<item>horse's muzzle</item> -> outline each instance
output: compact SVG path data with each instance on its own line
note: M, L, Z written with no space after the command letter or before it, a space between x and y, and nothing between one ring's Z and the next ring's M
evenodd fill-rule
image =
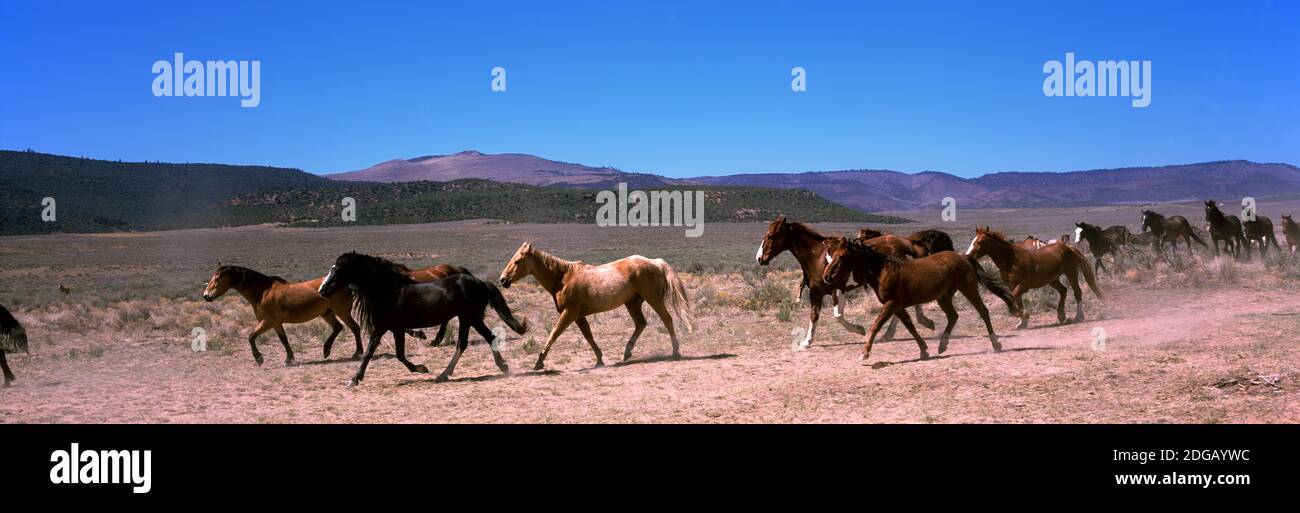
M511 284L510 280L506 278L501 278L500 277L499 282L501 288L509 288Z

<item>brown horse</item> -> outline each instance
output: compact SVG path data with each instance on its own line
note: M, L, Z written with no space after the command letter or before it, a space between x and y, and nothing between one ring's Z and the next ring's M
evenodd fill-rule
M839 304L840 294L858 288L862 281L846 275L843 281L835 283L826 283L822 278L826 263L824 241L828 239L803 223L787 220L786 216L780 216L770 224L764 237L761 241L755 257L758 265L767 265L783 252L789 251L800 265L803 273L797 296L801 296L804 288L808 288L811 307L809 326L804 339L800 344L800 349L809 347L814 337L824 300L827 295L831 296L835 319L849 331L859 334L866 334L865 327L848 322L844 317Z
M20 352L29 354L28 343L25 329L19 322L4 306L0 304L0 368L3 372L3 386L8 387L15 377L8 365L6 358L6 352Z
M943 251L930 256L906 260L877 251L864 241L850 242L842 238L828 239L827 263L823 280L830 283L843 279L850 273L864 272L883 307L873 324L863 348L861 360L868 359L876 335L888 318L895 317L901 321L918 344L921 360L929 357L926 343L916 330L906 311L906 307L937 301L947 317L948 324L940 338L939 353L945 352L958 315L952 301L954 295L959 291L970 301L984 322L994 351L1002 350L987 310L979 293L979 285L983 284L1005 302L1015 316L1017 305L1009 290L991 273L983 271L973 260L950 251Z
M1282 215L1282 226L1288 247L1291 253L1295 253L1300 245L1300 226L1293 220L1291 215Z
M635 343L647 324L641 305L647 302L660 318L670 335L673 358L680 358L679 343L673 320L674 315L684 323L688 331L694 328L691 306L683 283L670 265L661 259L651 259L635 255L601 265L592 265L577 261L566 261L534 248L530 242L525 242L517 250L500 275L500 287L507 288L514 282L531 275L552 297L559 312L559 318L552 329L535 365L534 370L543 370L545 359L553 345L569 324L576 323L595 355L597 368L604 365L602 354L595 341L586 317L625 306L634 323L634 330L627 343L623 357L625 361L631 358Z
M943 251L954 251L953 244L947 233L933 229L916 232L905 238L897 235L868 228L861 228L856 241L865 243L880 252L902 258L917 258L931 255ZM935 323L924 315L920 305L915 305L914 310L917 322L931 330L935 329ZM886 330L883 340L890 340L894 337L899 319L893 318ZM865 335L865 330L854 330L860 335ZM836 312L839 317L838 306Z
M1058 322L1067 323L1064 311L1067 292L1066 288L1058 279L1063 273L1072 288L1076 303L1076 322L1084 320L1084 313L1081 300L1082 293L1078 281L1078 275L1082 273L1089 287L1099 299L1104 298L1095 282L1093 270L1086 258L1077 248L1064 244L1052 244L1036 250L1027 249L1012 243L1001 233L993 231L988 227L977 228L976 234L965 254L975 259L988 255L1000 271L1002 279L1012 290L1021 319L1016 329L1028 327L1029 315L1023 305L1022 296L1030 290L1048 285L1059 293Z
M327 298L322 297L316 292L324 277L293 284L280 277L268 276L244 267L220 264L210 279L203 293L204 300L211 302L233 288L251 305L258 321L248 339L256 364L261 366L264 358L256 345L256 340L259 335L271 329L275 330L286 352L284 366L294 365L294 356L282 324L306 323L319 317L331 326L332 332L324 343L324 357L329 358L333 343L345 324L353 334L356 341L356 350L351 358L356 359L362 356L362 347L359 326L351 315L352 295L350 290L341 290Z

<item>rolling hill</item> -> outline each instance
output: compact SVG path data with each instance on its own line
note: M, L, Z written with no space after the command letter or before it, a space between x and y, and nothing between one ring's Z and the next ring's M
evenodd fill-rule
M509 221L550 223L595 222L595 191L448 177L446 181L421 181L386 183L330 180L295 169L211 164L128 163L26 152L0 151L0 235L60 232L107 232L231 226L270 223L300 226L334 226L344 224L339 215L342 197L352 197L358 202L357 224L405 224L485 218ZM812 221L902 222L899 218L875 216L838 205L807 191L770 189L742 186L695 186L688 189L706 191L705 223L768 220L781 213ZM42 198L56 199L56 222L41 221ZM657 189L682 188L661 184Z
M1300 194L1300 168L1287 164L1264 164L1238 160L1178 165L1061 172L1000 172L969 179L933 171L912 174L887 170L856 170L790 173L743 174L675 179L649 174L626 173L609 167L598 168L547 160L530 155L512 154L492 155L471 151L450 155L388 161L363 170L326 176L338 180L365 179L388 182L474 178L506 182L588 189L608 189L621 180L639 188L700 185L726 185L809 190L839 204L866 212L918 210L938 207L944 197L953 196L961 206L983 208L1078 206L1148 203Z

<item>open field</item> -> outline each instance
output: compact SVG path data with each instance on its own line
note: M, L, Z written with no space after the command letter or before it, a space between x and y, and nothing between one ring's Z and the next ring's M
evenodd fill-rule
M1006 351L992 354L979 319L960 298L961 318L947 354L921 362L911 339L878 343L866 367L857 360L862 337L850 334L825 315L809 351L790 349L806 327L807 304L794 302L799 270L788 253L764 269L753 264L753 256L765 224L709 224L702 239L685 238L681 228L600 228L590 225L538 225L462 222L445 224L308 229L258 227L129 234L0 237L0 300L29 328L33 357L9 356L19 381L0 391L0 422L1210 422L1300 422L1300 275L1294 262L1234 262L1201 256L1164 261L1148 258L1115 276L1102 275L1105 303L1084 289L1088 322L1056 326L1053 295L1038 292L1026 298L1034 310L1032 327L1018 332L1002 303L985 294ZM610 365L599 369L576 328L565 332L548 359L545 373L529 370L556 314L549 297L530 279L504 291L515 313L529 319L533 330L506 343L504 353L515 374L501 377L483 344L471 345L450 383L431 382L452 351L413 340L412 361L429 365L435 374L410 374L390 356L375 359L358 389L344 387L357 363L346 359L353 340L341 334L332 360L320 362L321 341L329 331L321 321L286 328L301 366L280 368L282 350L272 333L258 340L268 364L255 367L246 340L254 314L236 293L206 304L199 293L219 260L298 280L322 276L339 253L353 249L414 265L455 262L492 281L515 249L525 238L562 257L597 262L637 253L666 259L682 272L697 306L698 330L683 337L683 360L669 360L668 338L653 314L631 362L618 362L632 323L621 309L591 318L593 329ZM962 250L977 224L1001 228L1017 239L1028 233L1050 238L1071 231L1075 220L1137 227L1137 206L1046 210L961 210L949 231ZM846 317L865 324L878 306L873 296L852 294ZM901 232L939 225L937 213L894 213L922 222L885 228ZM1189 204L1155 207L1201 224L1199 207ZM194 327L208 331L209 351L193 352L189 344ZM1298 205L1264 203L1260 211L1275 220ZM858 225L816 225L824 233L855 233ZM1092 348L1095 328L1106 330L1105 350ZM937 334L921 328L935 352ZM61 282L73 291L65 297L56 289ZM928 306L930 318L942 318L936 307ZM489 325L502 324L489 312ZM392 354L387 341L379 353Z

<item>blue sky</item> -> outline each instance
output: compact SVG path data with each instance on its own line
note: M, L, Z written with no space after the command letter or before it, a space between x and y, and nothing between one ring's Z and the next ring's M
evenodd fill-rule
M127 7L71 2L2 2L0 12L0 147L111 159L268 164L324 173L359 169L380 161L464 150L533 153L547 158L672 176L861 168L944 171L968 177L995 171L1047 171L1237 159L1300 164L1300 2L1272 2L726 2L660 1L343 3L183 2L135 3ZM190 60L262 60L261 106L241 109L236 98L156 98L151 93L153 61L169 59L180 51ZM1087 60L1152 60L1152 103L1145 109L1131 108L1128 98L1048 98L1042 92L1044 61L1063 59L1068 50ZM508 91L494 94L489 88L495 65L507 68ZM797 65L807 69L808 91L792 93L790 70Z

